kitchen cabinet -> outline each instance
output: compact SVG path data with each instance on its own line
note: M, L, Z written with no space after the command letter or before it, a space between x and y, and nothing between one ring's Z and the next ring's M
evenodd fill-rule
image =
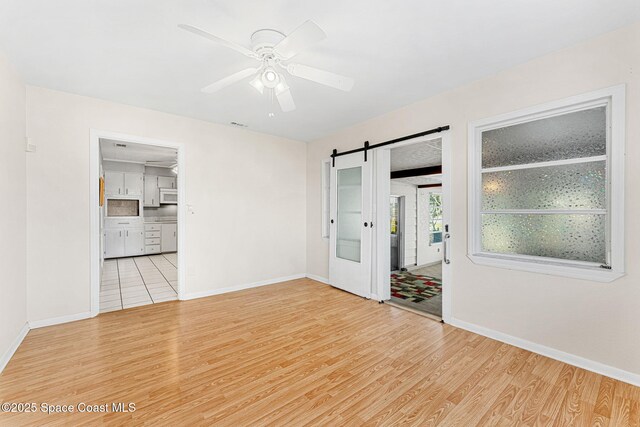
M164 223L166 224L162 224L161 243L161 250L164 254L164 252L177 252L177 223L172 223L168 224Z
M144 228L137 228L133 229L125 229L125 252L126 256L144 255L145 251L145 243Z
M124 173L118 172L105 171L105 193L107 196L120 195L124 194Z
M105 171L105 194L108 196L142 196L143 192L143 173L129 173L110 171Z
M105 230L104 235L104 258L112 258L121 257L125 256L125 240L123 235L124 229L120 228L121 229L109 229Z
M125 195L130 196L142 196L144 187L143 177L143 173L125 173L124 175Z
M145 175L144 180L144 207L160 207L160 199L158 181L159 176L151 175Z
M154 254L161 253L161 242L162 224L145 224L145 254Z
M142 255L145 253L145 240L143 227L129 227L124 226L105 229L104 234L105 241L104 250L104 259L111 258Z
M165 188L176 189L177 187L177 182L175 177L158 176L158 188Z

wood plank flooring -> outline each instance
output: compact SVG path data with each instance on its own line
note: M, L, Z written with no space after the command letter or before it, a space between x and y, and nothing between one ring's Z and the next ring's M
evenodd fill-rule
M79 413L46 415L42 413L0 413L0 425L210 425L233 426L374 425L467 426L482 425L617 426L640 425L640 388L617 381L388 306L359 298L311 280L304 279L191 301L162 303L99 315L92 319L31 331L0 377L0 401L60 404L134 402L137 411L126 413Z

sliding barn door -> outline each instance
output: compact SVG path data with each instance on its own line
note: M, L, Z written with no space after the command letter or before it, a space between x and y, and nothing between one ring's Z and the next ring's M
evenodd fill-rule
M372 230L372 176L371 155L366 163L363 153L355 153L335 158L335 166L331 168L330 196L331 218L329 279L331 285L360 296L368 297L370 293Z

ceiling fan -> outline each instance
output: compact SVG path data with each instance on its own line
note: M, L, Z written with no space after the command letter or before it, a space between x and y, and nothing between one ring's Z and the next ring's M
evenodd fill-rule
M205 93L213 93L251 76L255 77L249 82L261 95L266 90L274 93L283 112L293 111L296 107L284 74L285 73L344 91L350 91L354 83L353 79L309 66L287 62L293 57L310 46L326 38L326 34L317 24L309 20L304 23L288 35L272 29L260 29L251 35L252 49L247 48L233 42L220 38L201 29L187 24L179 24L180 28L237 51L260 62L259 66L244 69L204 87L201 91Z

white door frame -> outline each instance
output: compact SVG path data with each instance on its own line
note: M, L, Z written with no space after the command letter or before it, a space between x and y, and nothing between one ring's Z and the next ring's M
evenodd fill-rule
M99 139L109 139L147 145L173 148L177 150L178 164L177 182L178 186L178 205L177 215L178 237L178 298L182 300L185 295L185 242L186 238L185 227L186 200L185 195L185 146L180 143L130 135L94 129L90 129L90 177L89 181L90 207L90 273L91 317L96 316L99 312L100 272L101 266L99 190L100 166L100 156Z
M452 223L451 208L451 179L452 175L451 160L451 135L449 130L439 133L405 141L390 145L377 148L373 150L375 163L374 176L374 216L376 220L374 247L372 287L371 297L380 301L388 299L390 292L390 216L389 212L390 182L390 150L397 147L406 146L441 139L442 143L442 183L443 205L443 224L449 224L449 234L456 230ZM442 318L445 323L450 323L451 316L452 296L451 288L452 284L451 264L446 265L443 261L442 278L443 313ZM450 260L451 254L451 238L447 243L447 254Z

